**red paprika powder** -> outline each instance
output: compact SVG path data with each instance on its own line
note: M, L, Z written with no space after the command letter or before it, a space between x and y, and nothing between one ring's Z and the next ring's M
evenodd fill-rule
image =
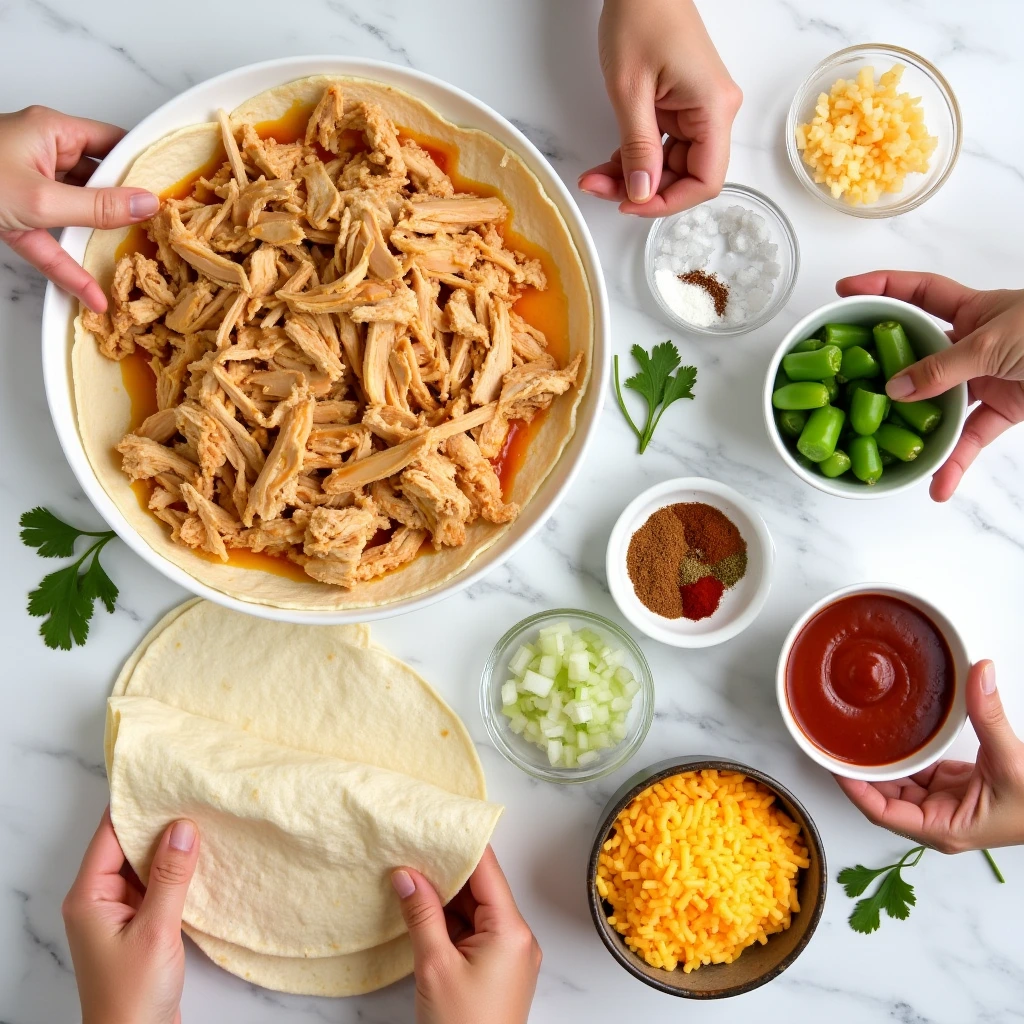
M712 615L717 609L725 588L722 582L713 575L708 575L694 583L680 587L680 594L682 601L683 616L693 621L699 621Z

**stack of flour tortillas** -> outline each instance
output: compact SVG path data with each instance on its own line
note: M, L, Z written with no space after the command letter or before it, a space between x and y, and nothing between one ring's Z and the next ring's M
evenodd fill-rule
M425 873L446 902L461 888L485 849L502 808L485 802L485 783L477 755L462 722L417 673L370 642L367 626L310 627L261 620L195 600L171 612L148 635L122 670L109 701L105 747L113 826L127 858L145 883L154 846L169 822L184 816L197 822L203 845L182 918L185 932L220 966L258 985L292 993L343 996L379 989L411 972L413 958L389 872L405 864Z

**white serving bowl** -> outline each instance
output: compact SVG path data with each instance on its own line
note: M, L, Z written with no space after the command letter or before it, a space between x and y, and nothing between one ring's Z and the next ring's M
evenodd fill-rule
M737 635L751 624L764 606L770 589L774 560L774 546L766 525L753 504L729 486L708 479L693 477L668 480L643 492L626 507L613 528L607 547L606 570L611 594L624 617L646 635L665 644L682 648L702 648L719 644ZM747 544L748 564L746 574L735 586L724 593L718 610L708 618L698 621L665 618L649 610L637 596L627 570L626 558L631 537L655 511L669 505L686 502L703 502L718 508L736 525Z
M864 583L846 587L831 593L814 604L798 619L785 639L777 666L776 683L777 700L783 720L794 741L810 758L831 772L844 777L872 782L889 781L906 777L922 770L939 760L958 737L967 719L965 686L971 663L963 638L948 617L932 603L913 592L892 584ZM883 765L861 766L833 757L808 738L796 722L790 709L786 689L786 670L793 645L806 624L821 610L839 600L854 594L880 594L902 600L927 616L944 636L952 656L955 676L955 688L953 700L948 716L940 729L921 749L904 759Z
M575 202L554 169L530 141L505 118L464 91L420 72L378 61L325 55L290 57L244 66L202 82L171 100L142 120L104 159L89 182L94 187L117 185L138 153L175 129L210 120L218 108L230 109L267 88L315 74L364 77L398 87L417 96L453 123L486 131L522 157L565 220L585 268L592 295L594 327L591 380L577 410L576 429L556 465L506 536L478 556L465 571L423 595L375 608L313 611L281 608L232 598L201 582L154 551L129 524L100 485L86 455L77 429L70 361L77 302L51 284L45 294L42 323L43 373L48 402L59 440L70 465L90 501L126 544L164 575L195 594L243 612L274 619L313 624L371 620L413 611L469 586L505 560L532 538L563 498L576 475L595 430L603 402L610 366L608 299L596 247ZM72 257L81 262L92 229L72 226L63 232L60 242Z
M966 384L961 384L932 400L942 408L943 418L939 426L924 438L924 449L915 461L887 466L880 480L873 486L866 485L848 473L839 478L831 479L801 466L780 434L775 421L772 397L775 379L783 358L797 343L813 334L826 323L861 323L868 326L887 320L897 320L902 323L916 354L921 358L947 348L952 344L937 321L917 307L901 300L883 296L864 295L841 298L820 307L806 316L793 327L779 345L768 367L763 390L763 409L766 430L781 458L796 475L821 491L844 498L868 499L888 496L911 488L920 480L930 476L945 462L959 438L966 415L968 395Z

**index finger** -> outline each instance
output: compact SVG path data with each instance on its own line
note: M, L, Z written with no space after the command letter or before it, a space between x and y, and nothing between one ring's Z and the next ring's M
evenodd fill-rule
M702 141L690 140L685 169L677 180L653 196L645 204L638 204L627 201L620 203L620 212L652 218L667 216L695 206L717 196L722 188L729 157L729 130L715 131Z
M514 919L518 921L521 917L507 880L490 845L488 844L480 861L468 880L471 893L478 905L476 913L479 917L477 924L477 931L482 927L497 930Z
M97 883L111 877L120 877L119 873L125 862L125 857L113 828L108 805L104 812L98 827L86 851L72 889L90 891L96 887Z
M56 124L58 141L79 148L79 156L104 158L110 151L126 134L125 130L115 125L96 120L65 115L60 115L60 119Z
M860 294L883 295L909 302L949 323L954 321L962 305L974 294L973 290L947 277L934 274L909 271L881 270L840 279L836 284L836 292L843 297Z
M914 839L924 825L924 813L919 805L898 797L886 796L874 785L865 781L848 779L840 776L835 776L837 783L854 805L873 823L893 831L908 834Z

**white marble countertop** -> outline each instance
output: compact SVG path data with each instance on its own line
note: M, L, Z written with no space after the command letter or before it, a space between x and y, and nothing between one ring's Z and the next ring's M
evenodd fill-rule
M1019 213L1024 207L1024 144L1017 110L1024 46L1024 12L1014 0L965 5L947 0L865 0L848 10L804 0L708 0L702 6L712 34L746 98L736 123L729 178L762 189L780 203L797 227L804 265L789 305L773 323L740 340L703 341L660 323L643 282L641 256L646 226L587 196L579 201L598 243L610 289L614 351L671 337L700 371L697 401L673 408L643 459L609 394L596 445L566 501L531 545L480 584L440 605L374 626L378 639L423 670L464 718L480 747L493 797L508 806L494 845L545 954L532 1020L738 1020L828 1019L836 1024L1006 1022L1024 1017L1024 961L1018 928L1024 882L1024 848L998 854L1009 884L998 887L980 854L927 856L913 874L920 902L905 923L889 921L871 938L854 934L845 924L851 905L833 878L842 865L888 863L906 843L869 825L786 735L773 695L773 669L785 630L807 604L835 587L872 578L914 586L950 609L976 656L994 657L1010 718L1024 732L1024 682L1018 617L1024 574L1024 428L1003 437L978 461L949 505L932 505L923 489L882 502L849 502L815 493L791 476L764 437L759 402L763 372L779 336L800 316L831 297L837 276L882 265L937 270L980 287L1020 285ZM185 87L231 67L281 55L330 51L393 60L447 79L495 107L525 129L569 183L612 150L616 133L598 70L594 37L599 0L321 2L149 5L113 0L9 0L0 4L0 108L39 103L129 126ZM187 595L116 543L103 556L122 593L114 615L97 612L88 646L65 654L45 649L24 609L26 594L51 567L17 542L18 515L40 503L83 525L99 524L62 457L46 408L38 362L42 279L0 250L0 634L6 658L0 719L0 1020L8 1024L60 1024L77 1019L77 997L58 907L107 798L101 755L103 702L116 669L154 620ZM718 648L688 653L641 640L658 682L656 719L643 748L626 769L596 784L569 788L533 783L488 745L477 709L477 673L500 630L533 610L564 604L617 616L604 579L604 548L613 521L630 495L659 480L687 474L714 476L756 501L778 545L777 578L768 606L748 632ZM731 1003L681 1005L627 977L600 946L586 909L582 871L602 803L629 773L668 755L697 752L733 756L772 773L803 799L822 830L833 881L820 929L796 965L772 984ZM786 164L781 125L796 84L815 62L844 45L870 39L902 44L934 60L950 80L963 109L967 137L958 168L936 199L904 218L872 223L833 213L803 192ZM401 1021L412 1019L412 980L367 997L341 1001L285 997L244 985L190 949L183 1007L187 1022ZM972 758L975 743L968 729L954 752Z

